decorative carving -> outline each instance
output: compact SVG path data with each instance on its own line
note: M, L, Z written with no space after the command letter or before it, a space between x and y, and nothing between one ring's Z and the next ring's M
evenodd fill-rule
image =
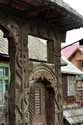
M60 125L60 122L59 122L61 119L60 120L61 116L60 118L62 111L62 105L61 98L62 100L61 93L60 87L62 86L60 86L58 81L55 75L55 74L51 68L50 68L46 65L40 65L42 64L38 65L34 67L33 66L33 71L31 73L30 77L30 81L33 80L37 81L37 80L41 78L42 81L44 78L48 80L46 81L49 81L51 83L51 87L53 88L55 95L54 94L55 98L55 102L54 100L55 104L55 125Z
M61 45L60 43L61 41L62 36L61 38L61 34L59 31L56 36L56 39L54 36L54 42L53 40L54 44L54 53L53 51L54 55L54 60L55 74L57 78L57 84L58 82L57 87L58 88L54 88L56 94L55 98L56 96L55 102L56 100L56 105L55 106L56 110L56 114L57 114L55 117L56 125L62 125L63 123L63 119L62 121L63 117L62 112L63 112L62 103L62 95L61 80L61 74L60 61L61 53L60 55ZM58 41L58 45L57 43ZM56 107L57 105L57 109Z
M18 113L16 113L20 115L20 120L21 124L25 125L27 123L28 124L27 118L28 116L27 117L28 113L27 115L28 105L28 88L26 88L27 81L28 83L26 72L27 74L26 63L25 58L21 57L23 58L19 57L20 61L19 59L19 62L17 62L18 70L16 71L17 83L16 82L17 88L16 86L17 92L16 93L18 96L16 102L16 108L18 109L16 109ZM23 59L24 61L23 65L22 66L22 63ZM23 70L22 67L24 64ZM18 121L18 117L17 115L17 119ZM19 121L18 122L19 124Z
M28 83L28 76L27 78L28 74L27 70L28 62L28 50L26 45L26 48L25 48L23 39L21 38L26 36L23 36L23 34L20 34L21 39L20 40L20 46L17 47L16 56L16 97L17 95L16 100L16 119L17 125L28 125L28 87L27 89Z
M29 116L28 112L29 102L29 88L28 81L29 83L28 76L29 78L28 70L29 72L28 55L27 43L26 41L27 37L27 33L23 27L23 25L19 26L15 23L14 22L10 23L11 22L3 24L7 27L8 32L4 32L7 33L8 33L6 37L11 38L13 39L9 41L10 56L11 70L11 77L10 90L8 100L9 98L9 108L10 106L9 112L10 110L9 116L9 120L10 120L9 124L16 125L29 125ZM54 92L54 96L55 102L54 100L55 110L54 108L55 114L55 125L61 125L63 124L59 121L62 121L62 103L61 90L61 86L60 84L61 82L59 78L60 70L59 72L60 64L60 58L61 57L57 56L59 51L60 51L60 46L56 45L55 44L55 48L54 57L55 55L54 62L55 64L54 69L52 69L45 65L37 65L36 67L32 67L32 71L30 75L30 80L38 80L40 77L42 81L44 78L51 83L51 86L49 87L53 88ZM54 41L54 34L49 32L52 32L47 30L49 29L49 28L45 30L44 29L43 26L41 29L40 25L39 27L32 25L33 30L34 28L33 34L41 36L44 34L44 38L48 38L49 37L48 35L49 33L51 37ZM54 73L53 70L56 70ZM43 33L43 29L44 31ZM42 30L42 33L41 31Z
M42 23L42 18L35 18L34 23L33 20L27 20L29 21L22 19L20 22L21 16L19 16L20 18L14 16L14 12L11 17L11 13L8 17L7 13L5 13L5 16L1 10L0 15L0 27L3 31L4 33L4 37L7 37L9 41L9 48L10 58L11 76L11 81L9 91L8 101L9 109L9 125L29 125L29 116L28 111L29 101L29 87L28 82L29 82L28 78L29 76L28 71L29 73L28 55L27 42L26 43L27 37L27 33L32 34L39 37L51 40L54 40L56 44L54 47L55 52L53 53L55 58L54 57L54 62L55 64L54 69L52 69L45 65L38 65L35 67L31 67L33 71L31 72L30 76L30 80L38 80L40 77L43 81L45 77L51 84L50 88L51 87L52 87L54 91L55 105L55 125L62 125L61 120L62 122L62 105L61 88L61 84L60 86L61 81L59 81L60 71L60 59L59 55L57 58L57 56L60 52L60 43L59 41L57 45L57 41L55 39L56 34L60 34L59 36L59 38L62 33L58 32L59 29L57 29L58 27L55 28L51 25L45 20L44 19ZM42 3L37 0L37 2L35 3L42 4L43 6L43 1ZM21 22L25 22L26 27L24 29L24 25ZM62 34L62 39L66 38L65 37L65 32L63 36ZM55 70L55 72L51 71L54 70ZM46 1L45 4L47 4ZM17 23L18 21L18 25ZM54 31L54 35L53 33Z
M46 65L41 64L43 65L40 64L38 65L34 67L33 67L32 71L30 75L30 80L38 80L40 78L43 80L45 77L50 83L51 81L52 87L55 87L57 83L57 80L54 74L54 73L51 68Z
M10 91L11 96L10 94L10 96L9 103L13 103L13 113L12 112L11 108L10 111L10 115L11 113L14 115L15 119L14 117L14 122L17 122L12 124L21 125L28 125L28 91L29 93L28 88L28 53L27 42L24 40L27 39L27 34L23 32L26 30L23 29L23 25L19 26L17 24L11 23L9 24L7 24L7 28L9 29L10 33L13 37L14 42L14 46L12 46L11 40L9 44L9 47L13 47L11 48L10 49L10 54L11 68L12 72L11 75L12 79L11 81L13 82L14 79L14 86L13 83L11 84ZM11 123L11 118L10 120L10 125ZM13 102L11 102L12 100L13 98ZM11 88L14 87L13 89ZM15 103L15 107L14 105ZM10 107L10 104L9 105Z

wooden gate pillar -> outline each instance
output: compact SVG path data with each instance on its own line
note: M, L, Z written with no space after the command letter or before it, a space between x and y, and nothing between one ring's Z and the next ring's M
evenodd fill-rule
M63 33L55 32L57 33L53 35L53 39L51 42L50 39L47 43L48 60L48 62L53 63L54 65L55 75L57 79L57 86L56 84L54 88L55 96L55 125L63 125L63 104L62 91L61 76L61 43L65 38L65 33Z
M13 39L15 43L16 44L13 44L11 38L10 41L9 45L10 61L11 78L9 90L9 100L8 104L9 110L9 125L26 125L24 124L28 125L28 55L27 38L27 34L23 25L20 26L20 27L16 25L12 24L13 25L9 25L10 30L14 37Z
M60 36L57 36L56 40L55 38L54 41L54 61L55 71L55 75L57 79L57 89L56 87L54 88L55 94L55 125L63 125L63 106L62 91L61 76L61 60L60 62L61 58L61 53L60 55L61 51L61 45Z

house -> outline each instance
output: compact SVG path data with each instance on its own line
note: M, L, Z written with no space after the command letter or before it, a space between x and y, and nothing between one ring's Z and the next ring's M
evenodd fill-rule
M3 37L3 33L4 32L0 31L0 110L3 105L4 107L4 96L7 91L8 91L8 87L10 79L9 63L8 48L8 43L7 39L4 39Z
M64 57L62 55L62 59L68 64L66 66L62 66L61 68L62 74L62 80L63 96L63 103L64 101L63 110L64 108L63 112L64 120L64 125L73 125L71 124L76 125L80 124L82 125L83 121L83 108L80 104L82 103L77 103L77 99L80 100L80 96L78 94L78 90L79 92L77 85L78 87L79 81L80 83L82 79L77 79L81 77L79 76L83 76L83 72L76 67ZM77 97L78 95L78 99Z
M8 108L7 109L8 103L7 105L8 101L8 91L10 80L10 66L9 62L8 49L8 43L7 39L5 39L3 38L3 34L0 30L0 124L1 124L5 123L5 114L9 113L8 112ZM6 121L6 123L9 123L7 121ZM8 115L7 118L6 120L8 119ZM5 110L6 108L7 110Z
M62 48L61 52L62 54L63 55L73 64L79 69L82 71L83 71L83 46L81 46L77 44L73 44L73 45ZM83 93L82 95L83 91L83 87L82 89L83 83L83 77L82 79L83 76L79 76L81 77L78 77L77 82L78 80L77 85L77 102L83 105Z
M81 46L77 44L73 44L73 45L65 47L64 46L61 50L62 55L66 57L69 61L82 71L83 71L83 46Z
M83 107L83 75L81 75L77 77L76 92L77 92L76 97L76 101L77 103L82 105Z
M66 66L62 66L61 68L62 76L62 84L63 90L64 104L69 104L76 103L77 92L77 88L76 87L79 81L79 79L77 83L77 76L80 77L80 75L83 75L83 72L76 67L64 57L62 55L62 59L68 64Z

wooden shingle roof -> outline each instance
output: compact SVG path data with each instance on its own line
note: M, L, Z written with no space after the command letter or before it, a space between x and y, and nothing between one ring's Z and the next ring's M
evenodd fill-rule
M50 24L54 26L58 26L61 29L67 31L72 29L75 28L83 27L83 17L79 14L67 4L65 3L61 0L0 0L0 5L1 9L0 10L2 9L3 10L8 14L9 14L21 17L21 18L30 19L35 19L33 20L37 19L37 20L39 19L45 21ZM6 11L7 9L7 13Z

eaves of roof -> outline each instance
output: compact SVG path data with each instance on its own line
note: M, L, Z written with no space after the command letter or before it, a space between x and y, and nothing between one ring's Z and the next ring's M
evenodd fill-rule
M66 64L68 65L61 67L61 72L65 74L69 74L78 75L82 74L83 76L83 72L80 70L69 61L64 57L62 55L62 59L66 62L64 63L68 63Z
M0 0L0 6L2 10L3 8L9 12L7 13L11 12L11 14L14 14L23 18L29 19L34 18L34 20L37 19L43 20L47 22L49 24L54 25L52 26L57 26L61 29L66 31L76 28L83 27L83 17L79 14L67 4L60 0L19 0L21 1L17 0ZM13 11L10 11L11 10Z

